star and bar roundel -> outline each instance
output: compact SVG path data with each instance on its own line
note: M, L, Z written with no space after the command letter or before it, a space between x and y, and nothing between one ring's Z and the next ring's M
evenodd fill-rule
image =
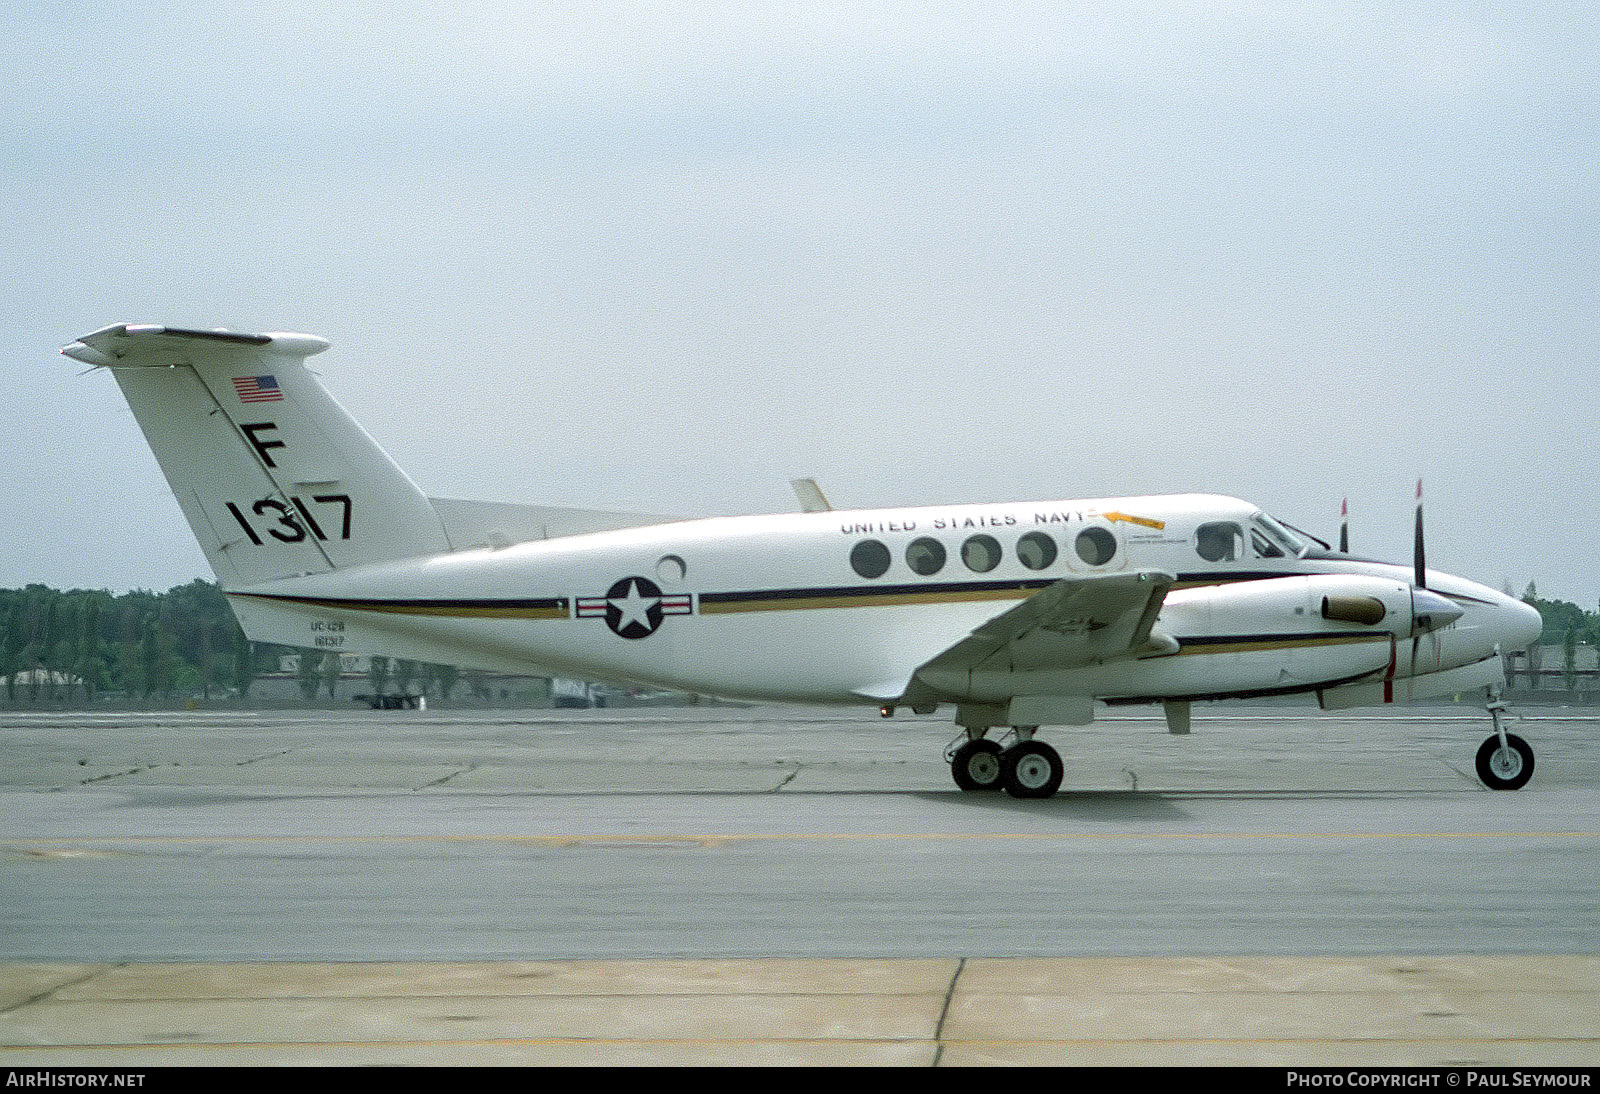
M614 633L625 639L642 639L656 632L665 616L692 614L691 594L665 594L657 584L645 577L629 576L614 583L604 596L576 598L576 614L578 618L603 618Z

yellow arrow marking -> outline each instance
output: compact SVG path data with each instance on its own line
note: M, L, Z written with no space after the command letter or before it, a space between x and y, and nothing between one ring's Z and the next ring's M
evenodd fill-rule
M1110 522L1122 521L1136 524L1158 530L1164 529L1165 525L1164 521L1141 517L1114 511L1103 515L1106 520Z

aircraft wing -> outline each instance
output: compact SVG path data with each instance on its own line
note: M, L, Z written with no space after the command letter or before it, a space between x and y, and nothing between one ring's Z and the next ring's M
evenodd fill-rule
M1146 653L1171 652L1177 648L1174 640L1152 635L1152 627L1176 576L1158 571L1061 579L983 624L921 666L914 677L937 690L964 691L972 673L1074 667Z

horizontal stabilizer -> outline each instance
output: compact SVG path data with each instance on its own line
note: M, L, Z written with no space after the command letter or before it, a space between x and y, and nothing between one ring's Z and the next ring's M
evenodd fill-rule
M304 358L321 352L329 347L329 341L316 336L284 332L256 334L219 330L199 330L148 324L115 324L96 331L63 348L64 355L89 364L106 367L165 367L192 363L196 355L213 359L232 353L242 358L266 352L277 356Z
M684 518L670 516L438 498L429 498L430 502L443 524L452 548L458 550L488 547L498 549L517 543L676 522Z

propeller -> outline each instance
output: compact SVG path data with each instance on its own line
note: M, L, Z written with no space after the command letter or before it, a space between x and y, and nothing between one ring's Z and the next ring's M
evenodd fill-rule
M1411 676L1416 677L1419 650L1423 635L1434 629L1426 609L1426 598L1439 599L1426 591L1422 501L1422 479L1417 480L1414 541L1414 570L1412 595L1413 607L1413 628L1411 658Z
M1412 597L1413 621L1411 667L1413 677L1418 674L1418 658L1423 635L1429 635L1436 670L1439 653L1439 630L1462 617L1464 611L1451 601L1427 588L1423 522L1422 479L1417 482L1414 545L1414 568Z
M1430 644L1435 661L1439 652L1437 632L1462 617L1463 610L1450 600L1427 587L1423 511L1422 479L1417 480L1413 553L1412 612L1410 676L1418 675L1424 636L1431 636ZM1349 554L1349 508L1347 496L1341 504L1341 525L1339 539L1339 552ZM1362 621L1346 615L1339 615L1352 621ZM1397 635L1396 639L1403 641L1404 635ZM1325 604L1325 614L1330 608Z
M1423 519L1423 502L1422 479L1417 480L1414 546L1414 585L1420 589L1426 589Z

